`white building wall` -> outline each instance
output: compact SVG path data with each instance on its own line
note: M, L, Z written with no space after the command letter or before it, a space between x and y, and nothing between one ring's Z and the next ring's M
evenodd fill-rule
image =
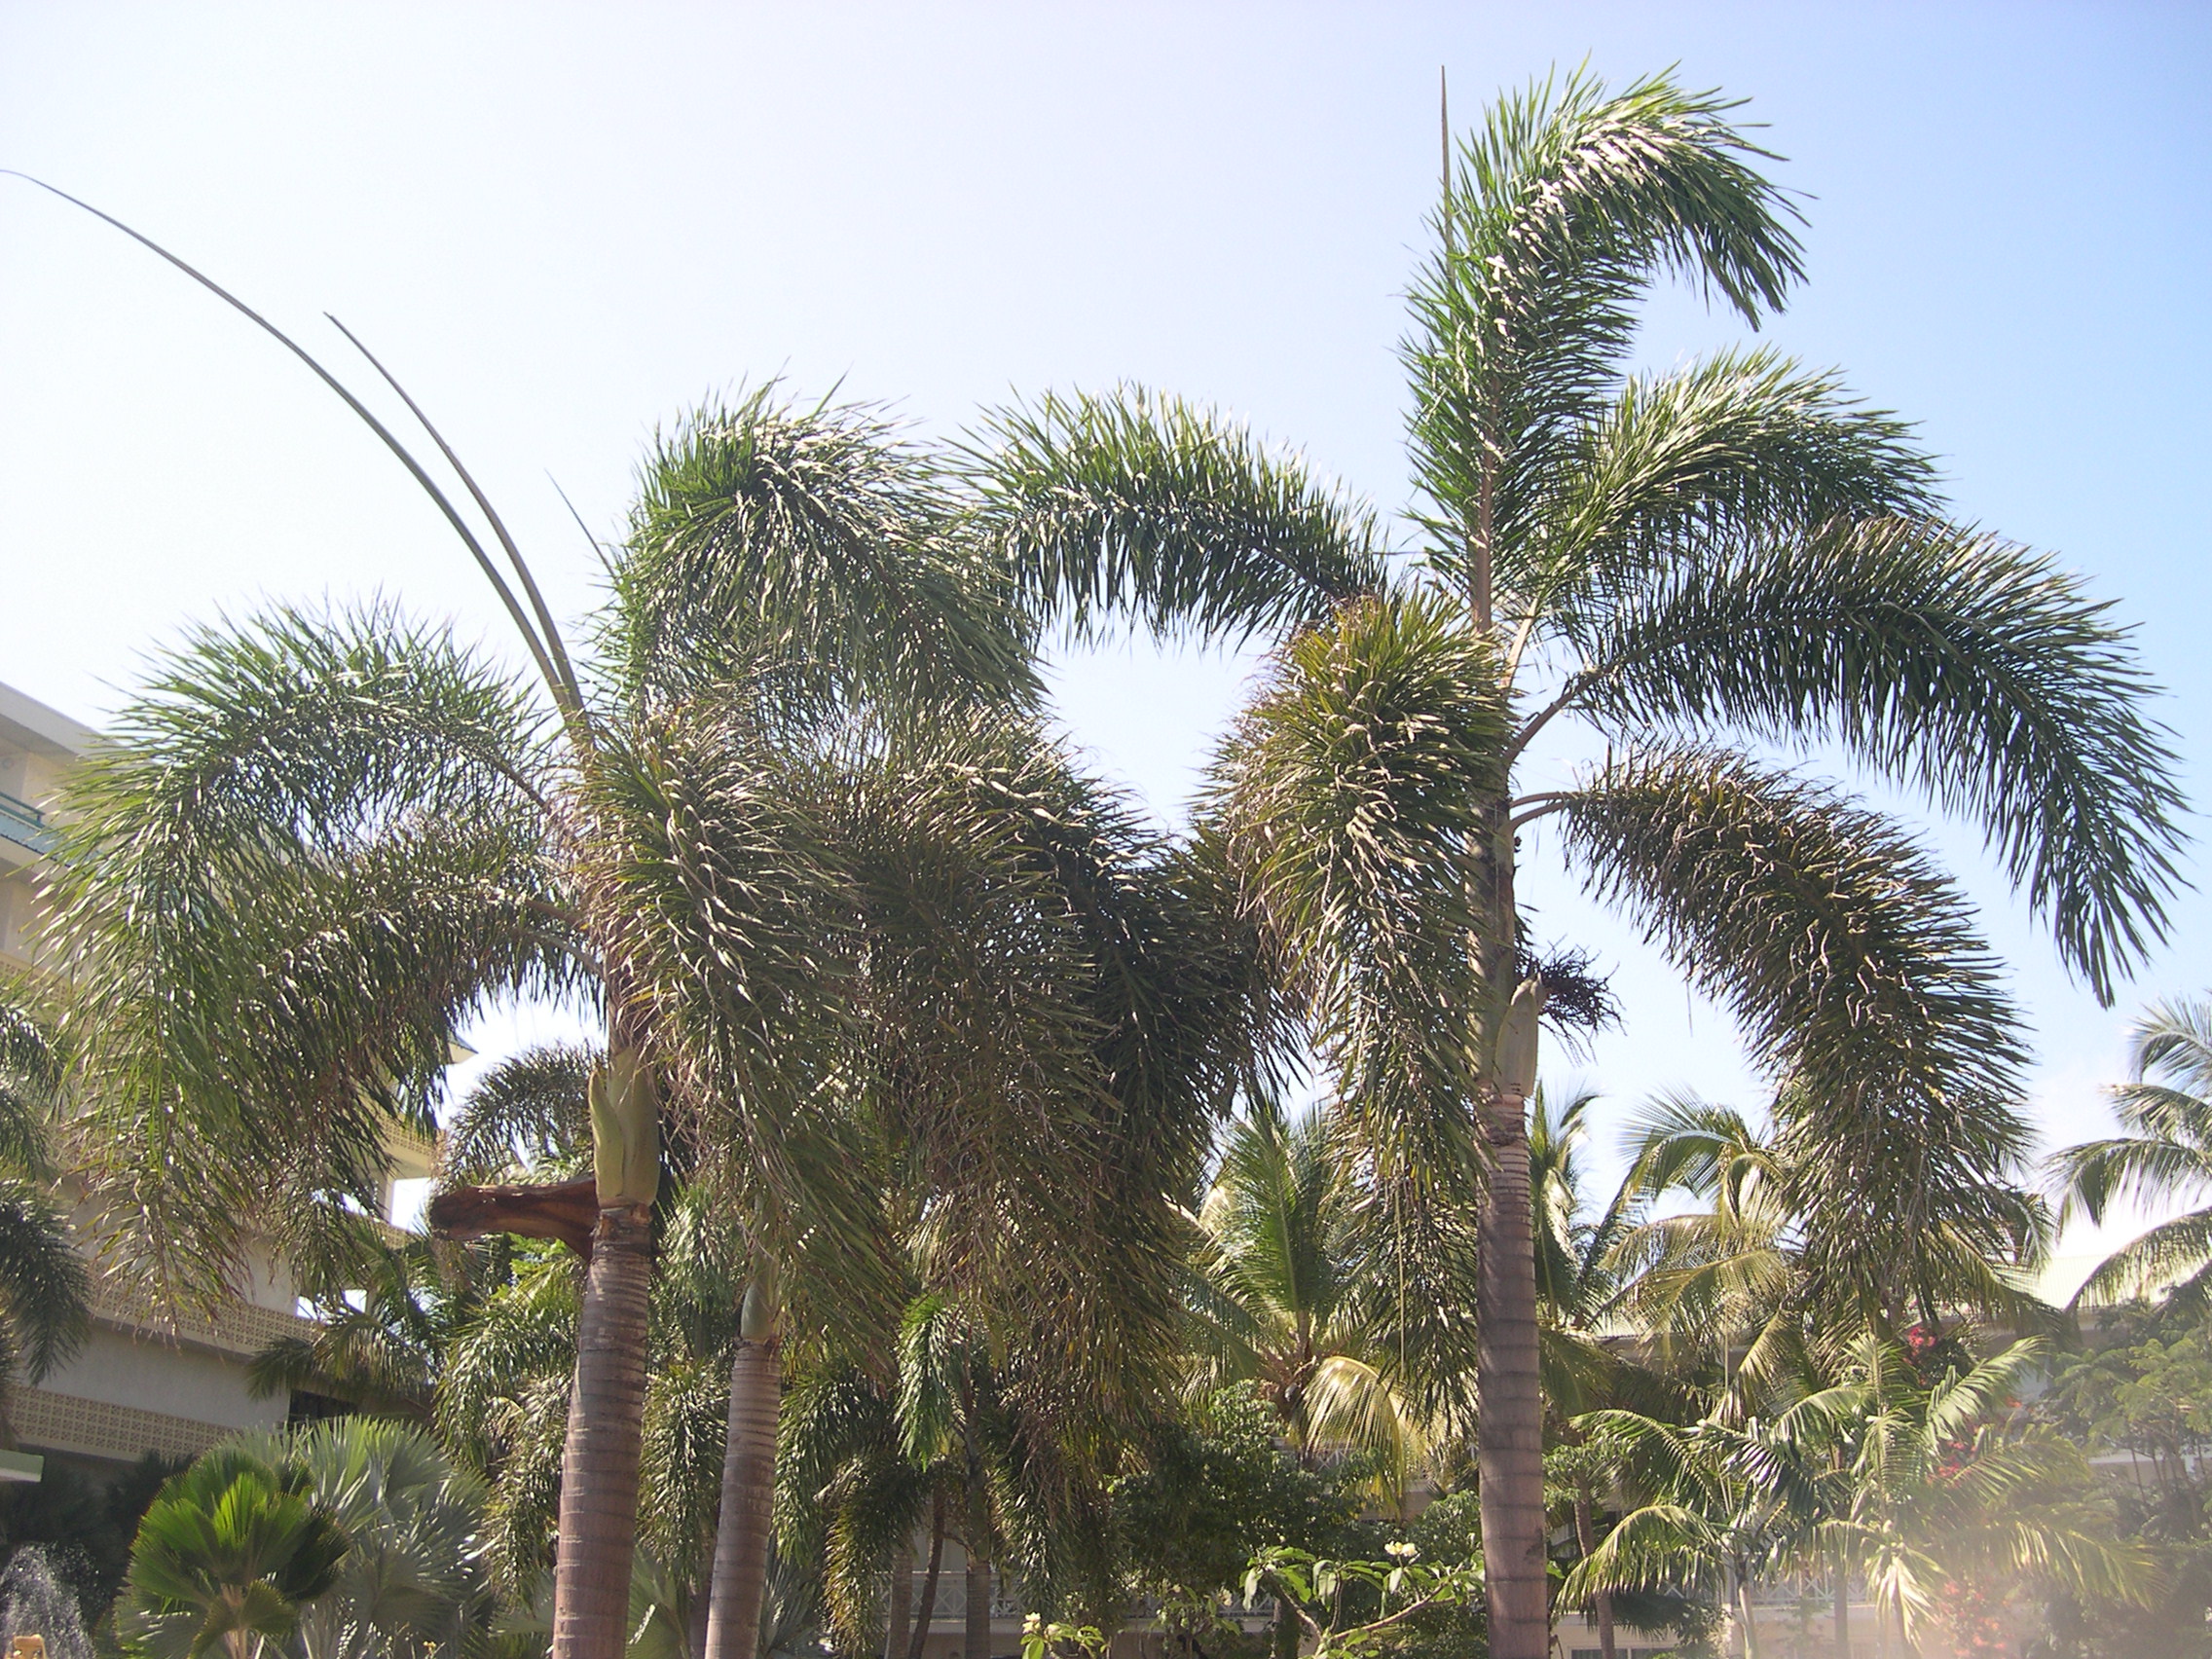
M254 1399L248 1391L243 1358L165 1343L149 1332L125 1333L102 1327L95 1330L79 1354L42 1380L40 1386L50 1392L183 1418L222 1429L254 1428L283 1422L289 1398Z

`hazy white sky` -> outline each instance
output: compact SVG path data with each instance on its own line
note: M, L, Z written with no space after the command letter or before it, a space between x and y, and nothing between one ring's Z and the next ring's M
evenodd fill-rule
M782 373L795 388L890 399L936 432L1013 393L1135 378L1232 409L1394 512L1407 504L1395 345L1437 167L1436 75L1448 65L1459 126L1493 89L1582 61L1614 80L1662 66L1749 98L1809 217L1810 284L1767 337L1921 423L1965 516L2061 554L2134 622L2199 795L2212 710L2207 270L2212 268L2212 12L2198 5L1158 5L153 4L0 0L0 160L83 196L164 240L343 362L325 309L360 332L428 406L511 517L566 613L590 607L592 557L545 480L549 469L602 535L618 530L635 458L651 429L709 392ZM0 188L0 680L94 721L179 623L283 599L386 595L505 650L488 594L432 511L363 429L272 344L117 234L16 180ZM2109 1013L2069 983L1969 835L1929 826L1979 899L2038 1028L2040 1116L2055 1140L2094 1129L2135 1001L2212 985L2212 904L2186 898L2172 945ZM1171 818L1248 665L1126 648L1065 664L1064 714L1099 762ZM1641 943L1553 880L1537 882L1542 926L1612 966L1630 1016L1581 1070L1620 1101L1682 1085L1752 1100L1726 1017L1687 998ZM1654 305L1641 355L1659 366L1742 332L1682 294ZM532 1022L488 1025L494 1047Z

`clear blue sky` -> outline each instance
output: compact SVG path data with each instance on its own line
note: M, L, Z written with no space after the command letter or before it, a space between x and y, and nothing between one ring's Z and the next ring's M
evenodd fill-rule
M141 226L313 339L326 308L362 333L430 408L518 524L565 610L589 606L591 559L544 479L550 468L601 534L613 533L646 434L707 392L783 372L795 387L889 399L937 431L1012 392L1137 378L1232 409L1394 511L1406 504L1394 343L1437 167L1436 74L1447 65L1461 126L1493 89L1581 61L1615 79L1678 62L1683 78L1748 97L1807 213L1810 283L1768 337L1921 423L1965 516L2059 553L2135 622L2200 797L2212 717L2212 430L2206 280L2212 254L2212 13L2202 5L882 6L55 4L0 2L0 164L35 172ZM386 594L505 648L477 577L400 471L293 362L147 254L25 185L0 184L0 679L92 720L178 622L280 598ZM2070 985L1968 835L1929 826L1981 901L2038 1028L2038 1116L2056 1140L2094 1128L2133 1000L2212 985L2212 905L2185 899L2174 944L2111 1013ZM1136 649L1066 663L1062 706L1079 740L1170 818L1248 665ZM1592 944L1616 971L1630 1017L1583 1070L1619 1100L1680 1084L1751 1099L1726 1018L1688 1000L1638 940L1553 883L1536 889L1548 931ZM1658 366L1740 332L1684 295L1655 304L1641 354Z

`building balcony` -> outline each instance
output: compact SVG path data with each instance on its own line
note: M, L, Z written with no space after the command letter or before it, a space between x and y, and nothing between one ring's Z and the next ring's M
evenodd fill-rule
M52 853L56 838L41 809L7 793L0 793L0 837L42 856Z

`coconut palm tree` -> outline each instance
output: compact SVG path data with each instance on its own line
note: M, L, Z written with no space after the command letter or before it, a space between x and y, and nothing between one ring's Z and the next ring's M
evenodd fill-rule
M1279 641L1268 679L1222 756L1213 804L1254 909L1294 973L1346 1102L1386 1172L1415 1171L1444 1201L1480 1189L1479 1434L1493 1652L1537 1659L1546 1643L1540 1382L1525 1113L1553 989L1523 929L1515 873L1543 827L1593 891L1645 928L1690 980L1732 1010L1759 1063L1813 1089L1823 1178L1917 1226L1928 1180L2019 1159L2018 1030L1959 894L1895 825L1760 755L1767 742L1823 743L1979 827L2072 967L2101 998L2162 931L2179 832L2172 759L2143 712L2148 689L2122 634L2079 584L2043 557L1940 517L1933 468L1902 424L1771 350L1727 350L1665 375L1625 374L1639 298L1661 276L1683 276L1755 324L1802 274L1789 209L1723 100L1655 77L1615 92L1581 75L1501 99L1451 163L1406 346L1419 540L1410 571L1386 568L1378 519L1229 424L1152 392L1053 396L1001 413L974 443L980 508L1042 613L1095 632L1124 615L1160 633ZM1609 748L1566 780L1537 766L1543 740L1575 721ZM1885 1244L1878 1228L1835 1237L1835 1272L1862 1269Z
M1613 1267L1622 1280L1621 1311L1667 1348L1680 1339L1734 1342L1761 1325L1788 1297L1791 1282L1788 1243L1793 1219L1787 1198L1789 1172L1772 1138L1736 1110L1682 1094L1654 1099L1628 1124L1622 1142L1632 1161L1627 1183L1646 1205L1674 1197L1695 1198L1707 1208L1641 1221L1615 1243Z
M1568 1578L1567 1596L1674 1584L1726 1586L1748 1651L1757 1653L1748 1591L1755 1575L1786 1569L1833 1570L1838 1604L1837 1652L1851 1651L1843 1594L1852 1575L1863 1574L1876 1602L1884 1639L1913 1643L1961 1584L2022 1581L2084 1597L2143 1604L2159 1590L2145 1551L2126 1542L2079 1448L2044 1425L2020 1420L2017 1400L2025 1384L2050 1363L2049 1349L2031 1338L1978 1361L1865 1336L1833 1380L1801 1377L1769 1401L1771 1413L1736 1423L1712 1416L1682 1426L1620 1411L1592 1414L1586 1424L1648 1496Z
M2115 1205L2130 1201L2165 1205L2212 1199L2212 998L2156 1004L2135 1027L2130 1042L2130 1081L2110 1090L2126 1134L2065 1148L2052 1161L2070 1203L2100 1224ZM2077 1292L2076 1304L2117 1301L2163 1290L2171 1296L2201 1300L2212 1286L2212 1200L2161 1222L2106 1258Z
M1623 1291L1619 1267L1622 1245L1633 1236L1644 1198L1632 1173L1600 1209L1589 1203L1584 1151L1595 1093L1577 1092L1556 1109L1540 1085L1530 1103L1529 1146L1542 1375L1548 1419L1547 1438L1560 1444L1547 1460L1547 1479L1569 1490L1576 1544L1583 1557L1598 1545L1604 1460L1586 1446L1572 1419L1594 1410L1650 1403L1668 1391L1660 1381L1604 1340ZM1601 1589L1591 1597L1601 1654L1609 1659L1616 1653L1612 1593Z
M2016 1166L1990 1155L1936 1169L1912 1218L1868 1216L1857 1191L1837 1191L1818 1107L1799 1090L1784 1089L1771 1107L1772 1127L1761 1131L1735 1110L1682 1095L1655 1101L1630 1124L1626 1142L1633 1163L1624 1186L1645 1207L1671 1196L1692 1198L1704 1207L1641 1221L1616 1241L1611 1268L1622 1282L1616 1311L1678 1368L1710 1356L1718 1386L1742 1413L1753 1410L1756 1392L1792 1368L1834 1367L1854 1342L1870 1333L1901 1337L1913 1317L1931 1331L1959 1316L1987 1317L2019 1329L2049 1322L2054 1314L2022 1286L2046 1252L2052 1229L2043 1200L2009 1179ZM1853 1227L1879 1244L1838 1248L1832 1235ZM1905 1143L1898 1154L1925 1168L1925 1153Z
M1239 1119L1229 1131L1214 1181L1198 1213L1199 1240L1192 1295L1196 1328L1194 1386L1206 1393L1231 1382L1251 1382L1275 1416L1285 1439L1304 1463L1339 1452L1374 1460L1387 1490L1401 1491L1410 1465L1425 1446L1425 1426L1376 1300L1365 1294L1368 1252L1358 1235L1360 1216L1350 1178L1326 1118L1316 1112L1290 1123L1263 1104Z

